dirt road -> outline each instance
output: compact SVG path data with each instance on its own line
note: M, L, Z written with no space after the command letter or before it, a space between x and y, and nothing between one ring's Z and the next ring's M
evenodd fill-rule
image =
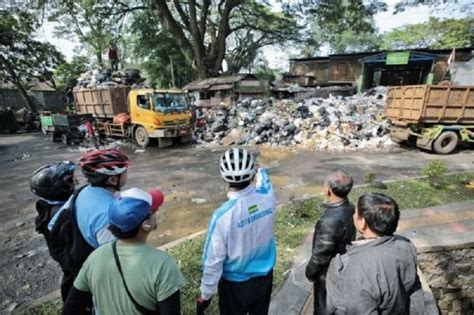
M49 162L67 160L75 161L83 154L75 147L48 143L42 134L0 135L0 159L2 170L0 180L1 216L0 237L2 245L0 251L0 281L3 285L0 290L0 313L5 313L55 290L59 287L60 273L57 264L49 258L43 239L34 232L34 219L36 215L34 208L35 198L29 189L29 178L36 168ZM163 189L166 195L166 201L160 212L160 225L149 241L154 245L160 245L204 229L211 212L226 198L224 187L218 173L218 157L226 149L221 147L215 148L187 146L168 149L149 148L144 152L134 153L134 148L123 147L129 153L132 162L127 187L135 186L145 189L156 187ZM375 172L380 179L399 178L418 175L422 167L429 161L435 159L444 159L452 171L473 169L474 153L467 151L448 156L438 156L420 152L400 150L396 152L374 153L365 152L351 153L328 153L299 149L275 148L249 148L255 152L260 152L259 163L270 168L270 173L276 188L279 203L283 203L293 196L298 198L319 193L325 174L333 168L342 168L351 173L357 183L361 183L366 172ZM80 176L81 183L85 183L85 179Z

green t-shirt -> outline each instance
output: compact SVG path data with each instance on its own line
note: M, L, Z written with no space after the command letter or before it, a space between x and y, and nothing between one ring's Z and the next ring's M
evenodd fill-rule
M117 250L123 273L130 292L137 302L148 309L155 310L158 302L164 300L183 287L186 283L173 258L168 254L144 244L125 244L118 241ZM101 315L112 314L140 314L129 297L126 291L114 259L111 243L102 246L97 249L88 257L74 283L74 287L79 290L91 292L94 298L95 305Z

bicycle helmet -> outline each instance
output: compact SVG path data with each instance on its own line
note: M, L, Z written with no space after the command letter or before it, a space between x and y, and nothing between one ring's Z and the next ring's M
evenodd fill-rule
M82 169L82 171L92 185L103 185L109 176L123 174L128 168L129 164L129 160L126 154L118 150L112 149L107 149L105 150L98 150L87 153L79 160L79 164Z
M42 198L53 201L66 201L74 191L74 179L75 163L68 161L43 166L34 171L30 181L30 188L32 192Z
M255 161L253 155L246 151L248 150L235 148L227 150L221 157L220 160L220 171L222 178L226 181L230 183L240 183L252 180L256 172Z

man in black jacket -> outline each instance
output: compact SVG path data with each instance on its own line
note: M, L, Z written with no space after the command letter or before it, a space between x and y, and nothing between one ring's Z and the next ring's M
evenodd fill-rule
M356 231L353 223L354 205L349 201L347 197L353 186L353 180L349 175L340 170L334 170L327 176L324 186L324 193L328 201L325 207L324 213L316 224L313 238L312 255L306 269L306 276L310 281L314 283L314 315L326 314L326 275L329 264L332 258L338 254L345 253L345 247L355 239Z

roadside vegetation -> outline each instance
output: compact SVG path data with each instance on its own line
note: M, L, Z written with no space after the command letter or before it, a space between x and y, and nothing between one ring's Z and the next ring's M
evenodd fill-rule
M474 189L465 188L465 184L474 179L474 172L467 172L458 174L441 176L437 181L443 184L433 186L429 178L425 179L413 179L384 183L384 186L369 184L363 187L354 188L349 198L355 203L362 193L379 191L393 197L399 204L402 209L419 208L469 200L474 200ZM289 272L293 259L305 236L312 231L315 223L323 211L323 200L320 196L305 200L293 200L287 205L282 207L277 214L275 225L277 248L277 262L274 272L274 294ZM178 262L182 272L188 283L181 296L182 314L195 314L195 301L199 293L201 270L201 258L205 235L195 239L187 241L169 250L170 254L174 256ZM23 314L50 314L59 313L60 302L56 300L41 305ZM214 298L209 310L208 314L217 314L217 298ZM376 178L374 173L370 178Z

